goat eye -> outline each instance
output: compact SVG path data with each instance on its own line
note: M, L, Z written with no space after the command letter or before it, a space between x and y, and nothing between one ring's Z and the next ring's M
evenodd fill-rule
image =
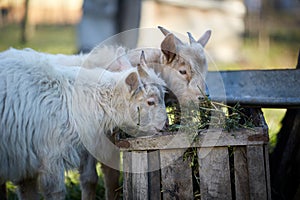
M149 101L151 100L147 101L148 105L151 106L155 105L155 102L153 101Z
M187 74L186 70L179 70L180 74L184 75Z

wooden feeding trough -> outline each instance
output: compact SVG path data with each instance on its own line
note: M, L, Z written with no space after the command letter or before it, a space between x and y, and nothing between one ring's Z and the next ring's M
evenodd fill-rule
M260 200L267 199L271 199L270 192L270 186L268 156L268 134L267 127L260 109L249 109L252 113L252 117L256 118L256 127L250 129L246 128L230 132L213 129L204 130L197 134L179 132L175 133L167 133L150 137L131 138L119 140L118 144L123 154L123 167L124 173L123 198L128 200L137 199L151 199L155 200L164 199L200 199L204 200L209 199L256 199Z

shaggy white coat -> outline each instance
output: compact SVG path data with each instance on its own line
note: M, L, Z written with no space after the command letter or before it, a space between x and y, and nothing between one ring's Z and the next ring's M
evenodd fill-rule
M130 61L135 67L140 61L139 57L142 50L145 51L146 58L148 66L154 69L156 73L164 79L171 94L172 92L182 105L191 100L196 101L202 96L205 91L205 79L207 71L207 63L204 48L210 37L210 31L208 31L200 37L197 42L189 33L190 44L185 44L164 28L160 27L161 30L164 34L166 36L161 45L162 50L160 49L134 49L127 52L127 55L130 59ZM111 71L120 71L131 67L131 64L124 59L124 55L127 50L121 47L97 47L90 54L84 55L69 56L61 55L53 55L49 54L50 59L59 64L72 66L73 65L80 65L86 68L102 67ZM81 171L82 193L82 198L93 198L95 193L88 185L96 185L97 183L93 169L94 161L89 160L90 158L84 158L90 161L87 162L89 166L83 166ZM114 185L105 189L108 191L106 195L108 199L114 197L114 189L118 187L118 178L111 179L112 173L116 174L116 171L105 167L104 171L106 180L106 185ZM174 96L170 96L169 99L175 98ZM186 73L182 74L183 70ZM113 156L118 158L118 155ZM113 176L118 177L118 175Z
M110 131L117 126L138 130L153 131L160 127L164 124L166 114L163 99L163 90L161 86L152 84L144 87L140 80L139 71L143 71L143 76L149 75L139 68L133 68L117 73L113 73L100 68L92 69L84 69L80 67L60 66L43 54L29 50L24 51L11 49L0 54L0 167L0 183L10 180L17 184L24 183L28 180L38 177L46 199L64 199L64 170L79 166L80 155L84 148L82 141L93 142L93 138L105 148L105 142L93 137ZM158 77L154 75L153 82L164 83ZM149 101L154 102L155 106L149 106ZM34 187L30 192L36 192ZM94 144L90 143L92 149Z

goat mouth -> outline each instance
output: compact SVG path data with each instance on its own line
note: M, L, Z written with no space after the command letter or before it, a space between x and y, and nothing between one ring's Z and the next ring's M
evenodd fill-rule
M155 131L158 132L162 132L164 128L161 129L161 128L154 127Z
M168 130L169 128L169 123L168 122L164 123L164 125L160 128L154 127L155 131L158 132L164 132Z

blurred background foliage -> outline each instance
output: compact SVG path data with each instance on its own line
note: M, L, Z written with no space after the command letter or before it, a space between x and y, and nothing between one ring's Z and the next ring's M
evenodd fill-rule
M207 48L210 64L216 66L218 70L276 69L295 68L300 45L300 2L295 0L258 0L254 1L230 0L215 0L211 1L203 0L186 1L172 0L143 0L142 5L141 27L155 27L160 25L183 34L188 30L198 37L208 28L213 29L213 34ZM42 1L36 0L0 0L0 52L11 47L20 49L29 47L39 51L51 53L73 54L77 52L76 28L81 16L81 10L82 0L71 1L47 0ZM276 135L281 126L281 120L285 113L286 109L263 109L270 131L270 152L276 144ZM67 199L80 199L80 191L77 172L69 172L66 177L66 182L68 193ZM97 199L104 199L104 185L101 172L98 165L98 172L100 176L97 192ZM15 188L11 183L7 183L9 194L9 199L16 199ZM28 15L25 19L26 3L27 2ZM26 23L25 29L21 24Z

